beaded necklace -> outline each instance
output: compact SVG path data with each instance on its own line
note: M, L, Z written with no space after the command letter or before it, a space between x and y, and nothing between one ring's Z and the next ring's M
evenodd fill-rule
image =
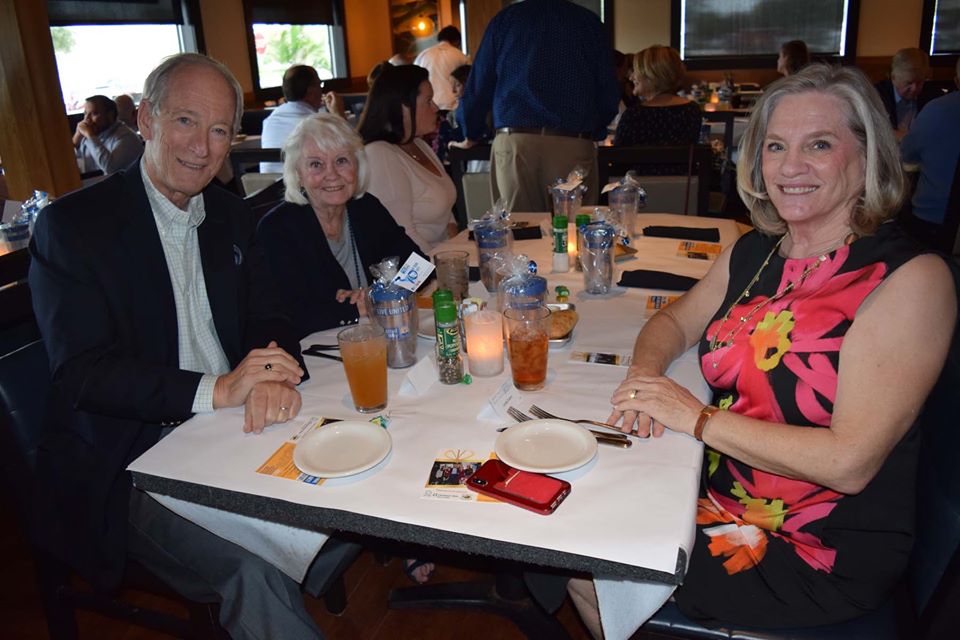
M754 305L746 314L739 317L739 321L726 334L721 341L720 336L721 329L728 321L733 310L743 300L750 297L750 289L757 283L772 257L777 252L787 235L781 237L767 256L756 273L743 291L726 311L717 327L717 331L709 344L713 369L718 367L715 353L718 349L732 345L735 337L752 318L759 311L766 306L782 298L790 292L802 285L806 278L822 265L827 259L826 253L819 256L816 261L806 267L795 281L789 283L781 290Z
M345 220L349 234L352 250L353 263L357 286L359 288L363 288L363 281L361 280L359 251L355 239L353 230L348 215L345 214Z

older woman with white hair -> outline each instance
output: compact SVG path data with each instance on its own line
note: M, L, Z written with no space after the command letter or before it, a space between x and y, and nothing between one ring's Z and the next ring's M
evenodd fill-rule
M896 141L877 94L859 70L813 64L770 85L756 105L741 144L737 185L757 227L726 250L691 291L647 322L639 334L626 378L613 394L610 422L621 421L624 429L637 427L641 435L685 434L705 443L701 496L697 506L697 532L683 586L674 593L684 614L699 620L762 627L799 627L829 624L853 618L882 605L904 573L912 545L920 411L941 373L957 324L957 295L949 267L940 256L925 252L907 238L893 218L904 195L904 184ZM701 370L713 393L707 405L664 374L673 360L697 345ZM581 581L571 583L576 602L589 614L590 588Z
M316 114L305 119L295 128L283 147L284 164L285 202L272 210L260 221L257 234L281 295L301 337L315 331L356 323L365 312L363 292L373 279L368 267L392 255L404 260L418 248L377 199L367 192L368 166L361 139L342 118L328 114Z

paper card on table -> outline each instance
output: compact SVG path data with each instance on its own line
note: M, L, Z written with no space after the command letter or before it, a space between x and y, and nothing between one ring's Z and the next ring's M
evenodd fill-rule
M471 450L457 449L448 449L439 451L427 475L424 491L421 497L430 499L481 502L496 502L496 500L481 495L467 488L465 484L467 479L482 465L486 458L476 455ZM492 453L487 458L494 457Z
M393 283L411 291L416 291L430 275L435 268L433 264L418 254L413 252L403 265L402 265L394 278Z
M678 245L677 255L681 257L704 260L715 260L720 254L722 250L722 245L713 243L689 241L681 241Z
M327 480L301 472L293 462L293 453L297 442L312 430L340 420L312 416L304 419L300 428L297 432L281 445L255 472L265 475L299 481L308 484L321 485ZM377 416L369 421L384 428L388 427L389 419L385 416Z
M575 362L621 366L629 367L632 362L632 356L628 355L612 353L590 352L575 351L570 354L570 361Z
M507 408L511 406L523 406L523 394L513 385L512 380L506 380L490 398L487 403L478 415L478 419L495 421L504 420L513 420L507 412Z
M682 296L660 295L652 295L647 297L646 307L647 315L651 315L656 312L668 306L680 298Z
M408 371L402 383L399 391L399 395L404 396L419 396L426 392L439 378L439 373L435 361L430 357L424 357Z

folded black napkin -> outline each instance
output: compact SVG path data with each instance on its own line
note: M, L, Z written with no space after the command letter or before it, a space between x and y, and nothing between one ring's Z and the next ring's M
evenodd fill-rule
M697 228L673 226L648 226L643 228L643 235L653 237L664 237L707 242L720 242L719 228Z
M538 225L529 225L531 226L515 227L512 229L513 235L515 240L527 240L540 239L543 237L541 229Z
M512 227L513 236L515 240L524 240L541 239L543 236L541 228L536 225L531 225L527 226ZM468 240L475 240L474 232L471 229L468 234Z
M681 291L688 291L698 280L690 277L658 271L639 269L641 270L623 271L618 286Z

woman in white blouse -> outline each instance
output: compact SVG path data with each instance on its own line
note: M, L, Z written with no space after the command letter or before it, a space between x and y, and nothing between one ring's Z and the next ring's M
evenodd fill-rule
M433 92L426 69L413 65L396 67L386 66L373 83L357 129L364 141L370 173L368 192L375 195L425 254L438 244L457 233L457 226L451 210L456 198L455 186L430 146L421 137L433 133L437 127L437 108L432 100Z

